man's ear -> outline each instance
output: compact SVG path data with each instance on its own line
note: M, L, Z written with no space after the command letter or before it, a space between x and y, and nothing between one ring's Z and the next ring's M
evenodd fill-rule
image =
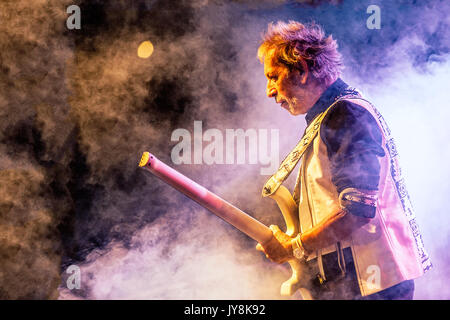
M302 68L298 68L299 70L300 84L305 85L307 81L309 76L309 72L307 64L305 60L301 55L297 48L294 48L293 50L293 54L297 60L297 65ZM302 71L302 72L300 71L301 69Z
M305 85L307 81L309 76L309 72L307 64L305 60L301 58L299 58L299 63L301 64L303 71L304 72L300 73L300 83L303 85Z

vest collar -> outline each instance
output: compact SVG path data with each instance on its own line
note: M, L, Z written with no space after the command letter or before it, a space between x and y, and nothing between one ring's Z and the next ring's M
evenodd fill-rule
M305 117L308 126L316 116L326 110L336 99L342 95L345 90L349 87L342 79L338 78L337 80L326 89L314 105L310 109L307 113Z

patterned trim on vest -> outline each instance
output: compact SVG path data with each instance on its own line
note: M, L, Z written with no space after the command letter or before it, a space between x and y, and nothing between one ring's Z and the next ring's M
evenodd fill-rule
M416 219L409 194L406 188L404 178L402 177L401 170L399 163L399 156L394 139L391 135L391 131L380 112L375 108L373 104L365 99L359 97L349 98L350 99L361 99L368 103L372 108L377 117L385 136L386 146L390 156L391 170L391 175L395 183L396 189L402 204L403 210L407 218L415 240L419 253L421 259L422 267L425 272L431 268L432 264L429 256L425 249L423 241Z

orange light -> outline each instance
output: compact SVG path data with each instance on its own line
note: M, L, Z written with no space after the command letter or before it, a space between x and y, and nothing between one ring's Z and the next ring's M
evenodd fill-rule
M141 58L145 59L150 57L152 54L154 50L153 44L149 41L143 41L139 46L137 51L137 55Z

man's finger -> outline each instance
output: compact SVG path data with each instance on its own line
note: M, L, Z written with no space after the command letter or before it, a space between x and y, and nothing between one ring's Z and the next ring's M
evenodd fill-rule
M256 250L261 251L265 252L264 251L263 248L259 242L256 246Z
M269 229L270 227L270 229L273 233L274 234L281 232L280 228L276 225L270 225Z

